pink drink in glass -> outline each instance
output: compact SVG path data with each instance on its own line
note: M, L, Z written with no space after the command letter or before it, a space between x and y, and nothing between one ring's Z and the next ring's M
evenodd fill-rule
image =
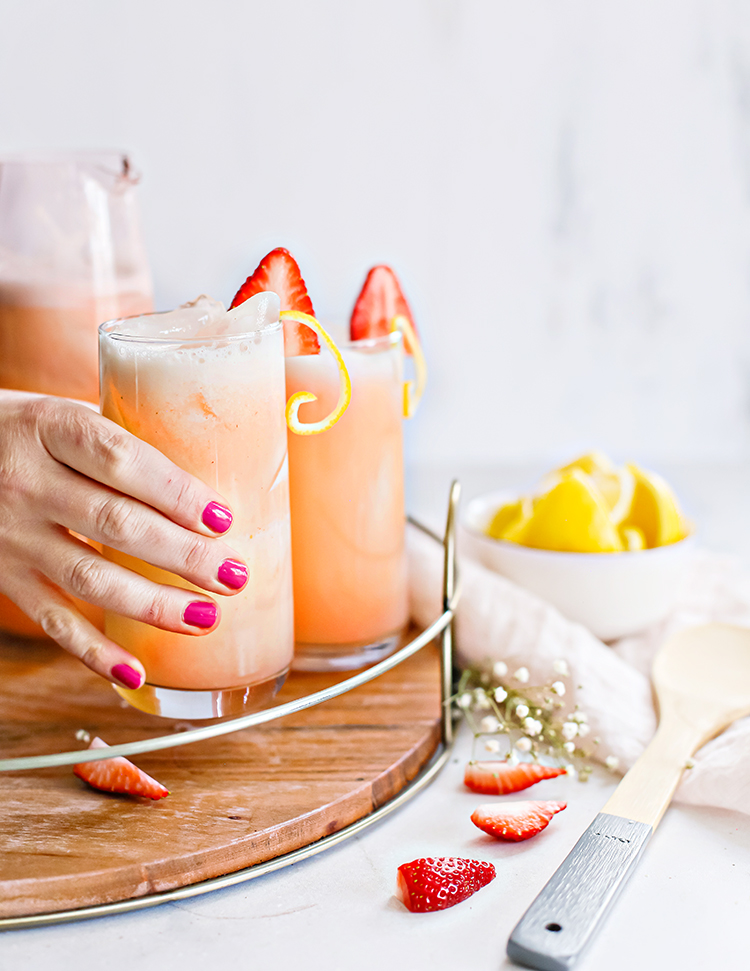
M351 379L352 391L350 406L337 424L324 435L305 437L289 434L289 451L295 615L295 667L303 670L350 669L374 662L392 651L408 621L406 573L403 462L403 350L400 332L378 338L338 344ZM287 396L299 390L311 390L319 400L303 406L302 419L310 422L329 412L338 392L337 374L331 359L323 354L286 358Z
M198 719L238 714L262 706L279 688L291 663L293 648L293 617L283 339L277 295L263 292L226 314L221 305L204 298L178 311L107 323L100 328L101 394L102 413L158 449L180 466L216 489L233 508L234 524L226 540L248 565L249 583L236 597L218 598L222 617L216 630L200 637L169 632L107 612L105 633L139 658L147 671L147 684L135 691L118 690L134 707L172 717ZM182 579L119 552L105 548L107 557L156 581L196 589Z

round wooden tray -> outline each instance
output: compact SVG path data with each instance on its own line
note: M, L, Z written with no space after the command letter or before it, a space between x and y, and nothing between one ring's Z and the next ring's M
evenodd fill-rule
M0 637L0 769L0 913L0 929L48 923L138 907L240 881L316 852L374 821L430 779L443 763L451 733L447 697L450 690L451 622L455 605L455 511L459 488L453 486L445 540L444 613L427 632L410 631L411 641L395 656L358 675L292 674L269 712L202 728L172 723L130 708L108 685L52 644ZM140 751L133 761L172 790L169 797L154 803L94 791L74 776L69 763L80 756L61 754L83 746L75 736L82 729L114 745ZM237 730L247 720L268 717L277 719ZM441 651L430 641L439 634Z

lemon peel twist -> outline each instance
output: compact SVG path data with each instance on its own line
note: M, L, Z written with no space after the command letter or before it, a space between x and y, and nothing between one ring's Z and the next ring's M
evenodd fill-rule
M409 380L404 383L403 413L405 418L411 418L415 414L425 388L427 379L427 367L422 348L413 326L406 315L397 315L392 319L390 329L392 333L398 331L402 334L405 347L412 355L415 368L416 380Z
M351 399L351 381L341 353L331 337L313 316L300 311L289 310L279 313L282 320L292 320L310 327L334 357L339 371L339 397L335 408L324 418L318 421L306 423L300 421L298 414L300 405L318 400L313 392L298 392L292 395L287 402L285 412L287 426L294 433L300 435L313 435L326 431L335 425L347 409Z

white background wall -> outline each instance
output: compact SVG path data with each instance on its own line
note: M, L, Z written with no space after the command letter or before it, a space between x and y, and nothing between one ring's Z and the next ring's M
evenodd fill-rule
M593 444L642 461L739 460L750 451L750 5L739 0L268 0L261 2L168 0L0 0L0 149L123 146L143 173L141 203L160 307L167 308L204 290L227 300L268 248L285 244L298 256L320 317L345 317L369 265L389 261L401 276L423 332L432 384L408 438L411 460L420 463L540 462Z

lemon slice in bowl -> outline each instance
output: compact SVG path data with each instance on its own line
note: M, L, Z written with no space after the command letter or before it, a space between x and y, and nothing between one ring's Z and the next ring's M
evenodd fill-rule
M301 405L317 400L317 396L311 392L297 392L290 397L286 405L285 414L288 428L297 435L312 435L321 433L333 427L345 412L351 400L351 381L343 357L332 338L313 316L299 311L290 310L279 313L282 320L291 320L305 325L314 330L320 341L332 354L337 364L339 375L339 396L336 406L326 417L318 421L306 423L300 421L298 414Z
M662 477L653 472L645 470L634 464L626 466L634 478L634 490L629 510L621 523L621 530L633 527L639 529L643 534L647 548L669 545L683 539L690 531L688 524L683 519L676 498L670 487Z
M521 537L529 520L533 514L533 501L528 497L523 497L507 503L498 508L485 531L487 535L494 539L503 540L510 542L521 542Z
M618 467L601 451L592 451L555 471L557 476L577 469L590 476L600 491L608 507L611 521L616 526L620 525L626 518L631 508L635 486L635 477L629 467Z
M521 530L516 541L526 546L549 550L568 552L619 552L625 550L625 546L616 526L612 521L608 504L592 476L577 468L559 472L547 490L535 499L530 517Z

